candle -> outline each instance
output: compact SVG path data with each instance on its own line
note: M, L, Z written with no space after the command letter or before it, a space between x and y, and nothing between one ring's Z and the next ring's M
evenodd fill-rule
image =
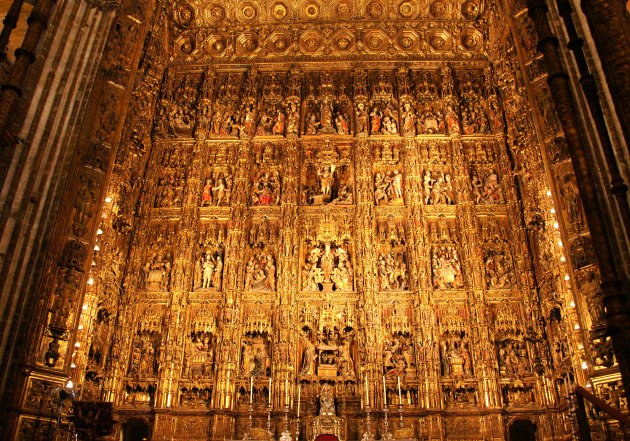
M297 418L299 418L300 414L300 410L301 392L301 384L299 384L298 387L298 395L297 412Z
M384 395L383 396L384 404L386 407L387 403L387 396L385 376L383 376L383 391Z
M399 400L399 404L402 404L401 393L401 389L400 378L398 375L397 379L398 389Z
M288 405L288 401L289 403L288 396L288 378L285 378L285 405L289 406Z
M272 380L273 379L269 378L268 396L268 398L269 407L271 407L272 391Z
M365 378L365 382L366 400L366 405L369 406L369 398L368 383L368 379L367 372Z
M250 376L250 404L254 403L253 402L253 376Z

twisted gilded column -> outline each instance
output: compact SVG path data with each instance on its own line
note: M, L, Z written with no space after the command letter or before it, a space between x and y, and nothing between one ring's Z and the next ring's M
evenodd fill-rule
M617 358L626 394L630 391L630 315L627 304L628 293L623 288L613 261L613 254L607 237L603 220L604 214L599 206L593 174L590 167L585 144L580 135L580 130L575 103L572 96L568 76L561 63L558 48L558 40L552 33L546 16L548 9L543 0L528 0L528 12L534 23L539 40L538 49L543 55L549 76L547 81L566 137L568 147L577 179L580 195L583 202L595 253L600 267L604 305L606 309L607 330L613 341L614 352Z

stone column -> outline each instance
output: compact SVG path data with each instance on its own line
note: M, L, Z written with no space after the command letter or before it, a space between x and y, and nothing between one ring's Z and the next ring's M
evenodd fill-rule
M609 87L627 144L630 145L630 77L628 73L630 69L630 12L626 10L622 1L614 0L581 0L581 7L586 17Z
M627 397L630 393L630 313L628 309L628 293L620 281L613 259L613 255L605 229L603 219L605 215L600 208L593 175L587 154L586 145L581 136L576 107L571 92L568 76L563 67L558 49L558 39L553 35L547 20L547 7L543 0L528 0L529 15L533 20L539 40L538 49L542 52L549 76L547 81L565 134L586 216L601 274L601 283L606 311L607 329L613 340L613 344ZM597 15L598 19L608 14ZM617 54L621 58L624 52ZM613 18L614 23L619 21Z

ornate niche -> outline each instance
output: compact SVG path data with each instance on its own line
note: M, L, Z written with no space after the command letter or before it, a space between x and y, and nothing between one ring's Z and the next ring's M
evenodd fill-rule
M201 191L200 205L202 208L207 207L218 207L230 205L233 188L234 178L234 171L233 167L235 154L234 153L234 144L226 142L208 144L205 159L203 165L204 170Z
M369 119L369 128L371 136L384 135L398 135L400 126L399 109L398 103L394 95L393 80L393 74L380 70L369 77L370 84Z
M409 275L408 270L409 266L406 242L405 223L403 219L397 219L392 216L382 219L378 219L377 224L378 246L378 257L377 270L379 286L379 291L405 291L409 289Z
M274 72L265 75L261 75L262 91L262 98L259 103L257 114L255 134L258 137L263 136L284 137L287 129L287 110L285 107L285 96L286 92L283 85L287 85L287 74ZM243 129L249 134L251 130L247 123Z
M196 291L206 290L215 291L222 291L223 271L225 260L225 242L227 235L227 225L224 221L214 220L209 222L203 222L200 226L198 241L198 247L195 257L193 288Z
M86 365L83 383L82 399L98 400L100 389L104 375L104 371L107 354L109 350L110 344L113 320L110 321L110 313L107 305L100 304L90 326L90 341L87 353Z
M152 403L154 396L159 368L159 363L162 350L162 333L165 328L164 320L166 308L165 304L145 304L138 307L138 318L135 333L132 338L128 375L129 379L126 383L124 398L125 404Z
M434 206L454 205L457 199L453 185L451 157L449 144L447 142L430 140L423 142L420 146L420 155L422 166L421 178L422 182L421 194L423 204Z
M299 347L298 376L302 382L316 382L316 375L320 379L331 379L337 381L354 389L357 370L356 362L358 353L356 337L356 310L354 305L349 303L334 304L328 301L321 305L311 304L302 304L300 312L300 325L301 333Z
M222 73L217 76L217 94L214 101L214 106L210 124L210 131L209 136L222 138L229 137L237 137L242 133L241 137L246 135L241 130L241 126L245 125L246 110L250 111L253 118L253 107L245 107L252 104L246 100L242 105L244 109L241 109L242 98L243 74L231 72L232 73Z
M209 405L211 401L217 357L216 351L217 345L217 319L218 313L216 305L201 304L191 304L189 308L188 331L185 336L185 348L182 375L179 385L180 395L178 404L188 406Z
M303 220L303 244L301 254L301 284L303 292L349 292L354 291L354 284L352 238L353 236L351 216L346 213L335 213L334 218L328 210L321 218L308 217Z
M517 282L511 250L510 243L511 243L508 223L506 218L493 218L487 217L481 219L479 223L481 229L480 234L482 240L485 283L487 289L508 289L517 287Z
M303 146L303 157L301 205L306 206L335 205L350 205L354 203L354 179L351 143L343 141L335 142L326 139L323 143L306 142Z
M568 221L569 233L576 234L580 234L586 228L586 221L576 181L576 178L569 166L566 170L558 170L556 174L556 179L560 196L561 208L564 212Z
M146 291L163 292L169 291L173 261L174 242L177 237L177 232L178 226L174 223L155 223L151 225L151 230L147 238L144 262L140 272L140 284L139 288Z
M431 268L433 288L441 290L456 289L464 288L465 284L460 257L460 253L457 245L460 241L456 220L452 218L440 218L429 222L429 236L431 243Z
M464 142L464 150L469 163L469 169L472 191L472 199L475 204L480 205L484 205L501 204L505 203L504 191L501 184L499 174L499 161L496 143L491 141L473 141L469 142Z
M415 377L416 371L416 365L415 348L413 334L413 315L411 305L406 305L395 303L392 305L384 306L382 312L382 322L384 326L383 345L383 372L386 377L391 378L406 376ZM393 387L388 393L388 402L392 402L393 395L397 395L397 391Z
M248 238L249 247L246 256L247 261L245 268L244 291L266 291L275 292L277 279L277 252L279 244L279 228L277 223L272 222L265 218L258 222L253 222L249 229Z
M162 144L157 162L155 165L158 169L156 196L154 206L157 208L174 208L181 207L183 201L184 189L186 184L189 160L192 148L191 144L174 143L169 144Z
M253 207L279 206L281 197L281 187L280 166L282 154L282 144L270 142L257 143L253 145L252 153L255 165L252 169L252 188L250 196L250 202Z
M352 103L346 92L349 87L349 79L346 73L339 72L335 73L329 72L323 72L319 76L311 75L309 79L309 92L304 100L302 134L307 136L322 135L350 135L352 124Z
M483 90L484 86L483 78L480 72L465 71L467 72L460 72L461 79L460 84L460 103L462 131L462 135L490 134L491 130L485 100L483 96L477 91Z
M243 331L240 350L240 361L238 374L240 385L237 396L237 405L243 406L249 403L251 380L253 383L252 396L254 404L264 406L268 404L269 388L268 379L271 375L272 355L271 351L272 345L272 321L271 304L259 303L246 305L243 310Z
M201 75L197 74L180 74L176 75L170 74L167 77L163 95L157 110L158 116L156 126L157 135L173 137L191 137L195 126L197 111L197 104L202 81Z
M463 304L449 303L438 306L437 317L439 333L440 361L440 368L442 379L442 391L447 406L461 406L476 405L478 399L476 381L472 380L473 374L473 368L472 349L470 343L470 333L468 308Z
M491 304L490 307L493 312L496 350L498 363L503 401L505 405L520 407L534 402L534 394L535 380L532 376L532 370L530 365L525 335L522 328L523 319L520 305L516 303L503 303L499 304Z
M415 84L415 89L414 91L415 99L416 133L422 135L445 134L445 122L443 104L440 98L440 93L437 73L432 71L414 71L411 75L413 84Z
M403 172L404 168L402 158L402 147L400 141L381 141L372 143L373 163L374 195L376 205L404 205L404 191Z

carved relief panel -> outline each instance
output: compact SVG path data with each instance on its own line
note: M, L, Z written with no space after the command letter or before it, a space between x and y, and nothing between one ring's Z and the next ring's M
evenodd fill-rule
M490 123L488 118L486 102L481 92L484 87L484 82L480 72L468 71L464 73L460 73L459 85L462 132L463 135L486 134L490 134Z
M377 266L378 276L378 286L380 291L403 291L409 289L409 276L408 271L409 265L407 249L407 239L405 229L405 222L401 219L396 219L392 217L377 219L378 251L378 262Z
M243 291L276 291L277 271L277 252L279 245L279 228L278 224L267 219L263 219L259 221L253 221L248 231L248 250L246 254L245 277Z
M352 122L351 118L352 112L352 104L348 95L349 85L347 74L339 72L334 73L324 72L320 75L310 75L308 79L308 92L303 102L303 129L302 134L307 136L320 135L347 135L351 133Z
M147 242L148 246L145 250L144 262L140 272L140 289L148 291L168 291L170 286L174 247L177 239L178 227L176 223L154 223L152 226L147 238Z
M301 272L302 290L309 292L354 291L354 275L353 271L354 253L352 248L353 226L350 215L343 213L335 213L335 222L330 211L319 217L308 217L303 220L302 231Z
M465 283L458 246L461 242L456 221L450 217L445 219L435 220L430 221L429 226L429 234L431 245L430 251L432 278L433 288L442 290L451 289L460 289L464 287Z
M358 367L356 363L358 352L356 337L356 310L353 304L348 303L334 304L329 301L322 304L313 303L300 305L299 326L301 333L299 345L298 374L301 379L308 380L315 376L340 380L353 380L356 376Z
M441 93L439 87L439 76L437 72L427 71L414 71L412 74L412 82L415 86L414 94L416 106L411 105L409 111L412 111L415 106L416 123L416 133L421 135L430 134L444 134L446 131L443 104L441 100ZM410 126L404 131L407 135L407 130L412 131ZM405 127L411 124L405 122Z
M279 206L281 198L281 176L282 144L269 142L257 143L253 144L252 153L255 165L252 169L252 188L250 196L251 205L255 207L272 206Z
M510 231L506 218L488 217L480 220L480 236L482 240L484 272L487 289L500 289L513 288L517 287L517 282L511 248L510 244L512 243Z
M309 143L303 144L302 188L301 199L301 205L306 206L335 205L349 205L354 203L354 176L351 143L347 142L332 142L326 139L323 144Z
M469 165L469 170L472 189L472 199L476 205L500 204L505 203L505 199L504 192L499 174L500 171L498 167L499 161L497 147L494 142L484 141L472 141L470 142L464 142L464 149Z
M255 134L257 136L267 136L284 137L287 129L287 112L293 109L287 109L285 97L286 92L284 87L287 83L287 73L273 73L258 76L261 84L262 97L258 104ZM246 115L244 121L244 130L248 135L252 132L248 122L249 115Z
M394 303L393 305L384 306L382 310L382 322L384 327L383 344L383 373L386 377L415 376L416 372L416 359L413 329L413 315L411 305ZM388 396L389 402L393 402L393 396ZM392 390L388 392L392 394L397 394L397 391Z
M404 152L400 141L380 141L378 142L371 142L373 161L374 197L376 205L404 205L404 183L403 174L404 170L403 159Z
M124 402L129 404L144 403L150 403L154 398L157 376L159 371L160 357L162 356L164 324L166 305L162 304L145 304L137 306L137 318L135 328L131 343L131 350L127 374L129 378L125 385Z
M185 336L185 344L182 373L179 385L180 393L179 404L190 406L202 404L209 404L211 399L214 385L214 374L216 369L217 353L218 325L217 320L218 314L217 305L201 304L191 304L188 309L188 327Z
M225 246L227 235L227 226L224 221L214 220L209 221L204 221L200 226L196 252L195 257L193 287L194 290L204 290L221 291L223 279L223 272L225 260Z
M156 131L159 135L167 137L191 137L195 127L197 115L197 104L201 87L202 79L201 75L195 74L168 74L166 80L168 84L162 89L165 91L158 107L158 116L157 120Z
M160 170L157 175L157 186L155 204L155 208L172 208L181 207L183 200L192 148L189 144L174 143L172 144L162 145L160 150L160 157L155 166Z
M220 73L217 78L217 92L212 110L212 114L210 118L210 137L224 138L229 137L248 136L245 132L245 127L250 127L250 120L252 125L255 123L247 117L253 118L254 107L246 100L241 100L244 78L243 74L231 72L231 73Z
M398 135L399 131L399 106L394 94L393 78L393 74L380 71L369 75L370 87L369 118L370 136L383 135Z

